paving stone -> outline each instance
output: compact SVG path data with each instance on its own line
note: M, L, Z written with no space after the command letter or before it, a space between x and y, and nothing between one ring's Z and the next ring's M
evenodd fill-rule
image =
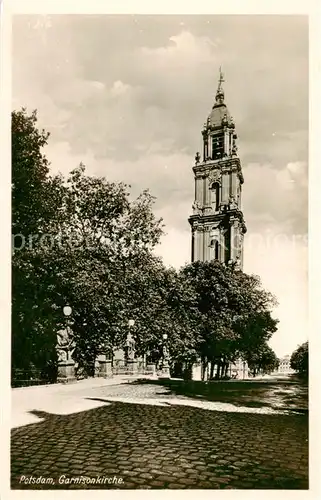
M164 474L163 474L156 478L156 479L160 481L163 481L164 483L168 483L173 481L173 476L168 475Z
M134 483L139 484L147 484L145 479L144 479L140 477L135 477L133 480Z
M179 483L184 484L190 485L195 484L195 480L188 478L183 478L179 480Z
M176 483L169 483L168 486L169 489L182 489L182 484Z
M162 487L164 486L164 482L159 480L154 480L150 482L150 485L153 487Z

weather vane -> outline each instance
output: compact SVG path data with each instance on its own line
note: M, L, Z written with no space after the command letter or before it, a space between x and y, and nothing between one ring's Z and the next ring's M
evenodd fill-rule
M224 78L224 73L223 75L221 67L220 65L219 72L219 88L221 88L221 84L225 81Z

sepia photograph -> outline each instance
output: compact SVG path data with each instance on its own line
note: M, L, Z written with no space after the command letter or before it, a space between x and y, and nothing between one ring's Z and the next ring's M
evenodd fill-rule
M309 65L309 15L137 14L14 14L12 16L11 81L11 294L11 399L10 488L14 490L309 490L309 422L308 247Z

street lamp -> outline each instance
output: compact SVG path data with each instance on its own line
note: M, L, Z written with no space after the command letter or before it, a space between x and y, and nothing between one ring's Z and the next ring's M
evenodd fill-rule
M68 305L67 305L63 307L63 314L67 317L69 317L72 313L72 308Z
M66 333L69 337L71 335L71 331L70 326L72 322L71 322L70 318L72 314L72 307L68 305L65 305L63 308L63 312L66 322L65 320L66 329Z

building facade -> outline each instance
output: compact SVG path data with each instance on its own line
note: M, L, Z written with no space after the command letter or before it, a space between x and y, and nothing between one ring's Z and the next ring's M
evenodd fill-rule
M280 359L279 360L279 364L278 368L277 373L284 374L291 374L296 372L291 368L290 361L290 357L291 356L287 355Z
M202 154L196 153L193 169L195 188L195 196L192 208L193 212L188 220L191 227L191 261L209 261L216 259L226 265L234 264L236 269L243 269L243 250L244 236L247 230L241 207L242 203L242 189L244 181L241 164L237 151L237 136L234 122L225 103L224 91L222 86L224 79L220 69L219 81L214 104L202 130L203 146ZM248 378L248 367L243 361L239 360L234 364L230 364L228 374L234 378ZM200 365L198 368L194 367L194 378L198 378L201 371Z
M192 239L191 258L192 262L199 260L204 261L216 259L223 263L228 264L234 262L241 270L243 266L243 243L246 227L241 209L243 177L240 159L237 154L235 124L224 101L224 92L222 86L224 76L220 73L219 83L214 104L202 131L203 141L203 152L201 157L200 152L196 154L194 167L195 197L193 205L193 214L188 218L191 228Z

